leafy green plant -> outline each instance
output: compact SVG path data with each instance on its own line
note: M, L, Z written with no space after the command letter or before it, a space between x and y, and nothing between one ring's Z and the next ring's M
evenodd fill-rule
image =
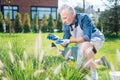
M7 16L5 20L6 22L6 31L10 33L11 35L12 29L11 24L10 13L8 11Z
M21 14L19 13L17 13L15 19L14 24L14 28L16 33L21 32L22 32L22 25Z
M3 32L3 16L1 10L0 13L0 32Z
M43 32L47 32L48 28L48 23L47 18L45 13L42 18L42 26L41 31Z
M54 22L52 14L50 12L48 20L48 31L50 32L54 32Z
M30 21L30 17L28 13L25 13L24 18L24 25L23 30L25 33L30 32L30 28L31 26Z
M37 14L34 14L33 27L33 32L38 32L39 31L38 18Z
M47 40L46 37L48 34L49 33L40 34L42 33L36 34L31 33L23 34L21 33L9 35L8 33L4 34L0 33L0 79L7 78L5 79L12 80L48 80L46 79L53 80L85 80L86 76L90 74L88 69L77 69L76 66L76 61L68 60L70 61L65 60L62 56L57 56L58 53L57 52L55 48L51 48L50 45L51 41ZM96 56L98 57L103 53L107 57L109 61L114 62L114 64L118 69L116 70L120 70L119 69L120 64L119 66L118 62L115 62L116 58L115 49L120 47L119 45L120 41L119 39L109 41L107 40L101 49ZM102 66L98 69L97 70L99 76L99 80L110 80L109 73L109 69L106 68ZM61 33L56 34L60 36L63 34ZM114 44L114 42L118 43L119 44ZM114 45L115 46L110 46L110 45ZM109 45L109 49L107 48Z
M63 25L60 14L58 14L57 22L57 26L58 32L62 32Z

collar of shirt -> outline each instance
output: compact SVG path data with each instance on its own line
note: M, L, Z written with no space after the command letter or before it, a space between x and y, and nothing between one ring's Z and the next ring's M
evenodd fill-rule
M71 31L73 31L72 25L75 25L75 29L78 25L78 19L77 14L75 18L75 23L74 24L70 24Z

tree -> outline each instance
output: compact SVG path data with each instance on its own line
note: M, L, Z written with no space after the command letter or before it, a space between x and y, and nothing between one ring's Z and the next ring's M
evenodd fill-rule
M62 32L62 27L63 25L60 14L58 14L57 23L57 28L58 32Z
M3 20L3 16L1 10L0 12L0 32L3 32L3 22L4 24Z
M47 32L48 24L47 18L45 14L44 14L42 18L42 27L41 31L43 32Z
M37 14L34 14L33 27L33 32L38 32L39 31L38 28L38 18Z
M52 14L50 12L48 20L48 31L50 32L54 32L54 22Z
M114 33L115 31L115 35L118 36L119 28L120 28L119 21L119 17L118 10L119 12L118 8L119 10L118 6L119 8L119 4L118 4L120 0L108 0L109 2L113 2L114 4L112 8L111 7L111 11L112 15L111 14L112 18L111 16L112 19L110 19L112 24L112 29Z
M44 14L42 18L42 26L41 31L43 32L47 32L48 24L47 18L45 14Z
M31 26L30 21L30 17L28 13L25 13L24 17L25 15L24 20L24 25L23 30L25 33L30 32L30 28Z
M19 13L17 13L15 17L14 25L14 29L16 33L21 32L22 32L22 25L21 14Z
M76 12L81 13L83 12L83 9L81 7L77 6L74 8L76 11Z
M11 24L10 13L8 11L6 19L6 31L10 33L11 34L12 29Z
M109 30L108 26L109 22L108 18L109 20L109 14L110 16L109 10L104 10L106 11L101 12L100 16L98 20L97 26L102 32L107 33Z
M99 18L99 24L98 24L101 29L105 31L104 32L105 34L109 34L111 37L113 35L118 36L119 35L120 27L120 22L119 24L120 18L120 14L119 16L120 12L120 5L118 5L118 1L120 0L111 0L110 2L112 3L110 4L115 3L112 5L109 5L109 9L104 11L105 12L102 12Z

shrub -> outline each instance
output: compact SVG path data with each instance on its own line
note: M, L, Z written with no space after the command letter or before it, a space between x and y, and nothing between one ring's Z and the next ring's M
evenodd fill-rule
M8 11L7 16L5 22L6 20L6 31L10 33L11 33L12 27L11 29L11 24L10 13Z
M54 32L54 22L52 14L49 14L48 23L48 31L50 32Z
M0 32L3 32L3 16L1 10L0 13Z
M42 30L41 28L42 32L47 32L48 24L47 18L45 14L44 13L42 20Z
M14 29L16 33L17 32L18 34L18 32L22 32L22 25L21 14L19 13L17 13L15 19Z
M58 32L62 32L62 27L63 25L60 14L58 14L57 25Z
M25 15L24 19L24 23L23 32L28 33L26 32L30 32L30 25L31 27L30 21L30 17L28 13L25 13L24 17Z
M33 27L33 32L38 32L39 31L38 24L38 18L37 14L34 14Z

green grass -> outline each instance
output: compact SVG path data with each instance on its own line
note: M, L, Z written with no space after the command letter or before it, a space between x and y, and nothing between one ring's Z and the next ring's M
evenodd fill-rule
M113 63L116 70L120 70L119 66L120 66L118 63L116 52L117 49L120 50L120 38L112 39L108 39L108 37L100 50L97 54L96 56L100 57L101 55L105 55L106 57L109 61L110 63L111 61L112 65Z
M4 77L8 79L9 80L44 80L47 78L49 78L51 80L59 80L63 78L65 79L63 80L84 80L84 78L86 74L89 74L89 71L84 69L79 69L81 70L76 69L76 62L74 62L71 64L67 61L61 56L57 56L58 54L57 50L55 48L51 48L51 43L52 41L46 39L48 33L43 33L42 36L42 40L41 42L38 38L38 33L30 33L22 34L24 33L14 34L0 33L0 60L4 66L1 66L1 62L0 65L0 79L2 79ZM106 39L106 40L99 52L95 55L96 59L100 58L103 54L107 58L109 62L111 62L114 66L116 70L120 70L120 66L118 61L116 57L116 49L119 49L120 51L120 38L116 38L114 39ZM99 66L101 67L97 69L99 76L99 80L110 80L109 76L109 72L110 70L103 66ZM62 38L63 33L54 33L57 35L61 37ZM10 56L12 53L14 61L12 63L12 61ZM64 49L59 45L57 46L61 48L59 49ZM35 45L37 42L37 48ZM41 46L39 45L42 44ZM70 44L73 45L75 44ZM41 54L43 53L44 55ZM43 55L43 59L42 57Z

